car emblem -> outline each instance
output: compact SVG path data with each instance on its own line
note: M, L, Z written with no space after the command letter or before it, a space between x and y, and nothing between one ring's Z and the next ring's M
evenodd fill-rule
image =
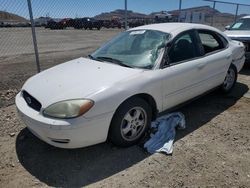
M29 97L27 97L26 100L28 104L31 104L32 102L31 98Z

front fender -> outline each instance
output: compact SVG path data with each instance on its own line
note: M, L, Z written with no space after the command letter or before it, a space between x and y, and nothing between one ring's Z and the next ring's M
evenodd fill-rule
M122 103L129 98L135 95L140 94L147 94L151 96L152 96L156 103L156 108L160 111L162 111L162 81L153 75L152 76L153 70L141 74L140 76L136 76L132 78L118 82L112 86L111 87L102 89L102 90L92 94L87 98L94 100L95 101L95 105L94 106L90 111L85 114L85 117L89 118L102 114L111 112L115 112L116 110L120 105Z

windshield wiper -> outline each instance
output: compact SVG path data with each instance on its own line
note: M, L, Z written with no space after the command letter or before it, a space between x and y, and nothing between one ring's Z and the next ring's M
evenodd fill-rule
M103 62L103 61L99 59L92 56L93 55L88 55L88 59L89 57L90 59Z
M97 57L95 59L103 61L105 61L117 64L121 66L132 68L133 68L133 67L124 63L120 60L109 57L101 56Z

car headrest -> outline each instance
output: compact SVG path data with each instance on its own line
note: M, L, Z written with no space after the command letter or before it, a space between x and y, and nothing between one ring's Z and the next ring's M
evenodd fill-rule
M177 42L177 47L180 49L187 49L187 51L190 46L190 42L189 41L185 39L182 39Z

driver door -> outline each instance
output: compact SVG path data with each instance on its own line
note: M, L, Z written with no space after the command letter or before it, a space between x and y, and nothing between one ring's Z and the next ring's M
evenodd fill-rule
M202 79L201 69L199 68L199 64L202 62L201 55L199 48L197 36L194 30L190 30L180 34L174 39L172 44L168 51L167 57L168 61L167 65L161 69L161 72L163 80L162 82L163 88L162 87L163 95L163 110L168 109L184 102L202 93L202 88L200 83Z

